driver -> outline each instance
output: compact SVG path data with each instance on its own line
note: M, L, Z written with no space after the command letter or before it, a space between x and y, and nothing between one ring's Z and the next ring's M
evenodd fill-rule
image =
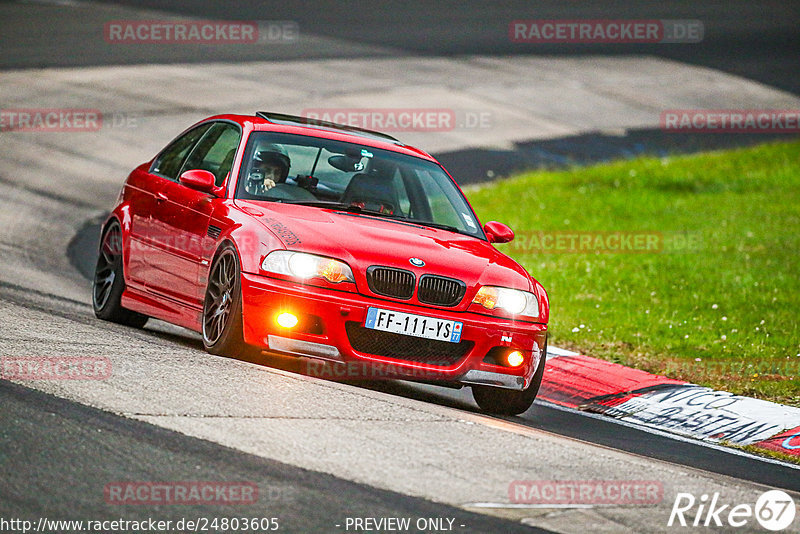
M291 163L286 151L282 146L275 144L270 144L260 148L255 155L252 166L245 185L245 188L248 193L261 196L266 194L266 192L277 184L285 182L288 175Z

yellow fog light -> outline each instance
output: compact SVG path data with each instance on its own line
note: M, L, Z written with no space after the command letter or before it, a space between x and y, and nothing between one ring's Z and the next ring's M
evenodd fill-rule
M506 358L508 365L512 367L516 367L520 366L524 362L524 358L521 352L516 350L509 353Z
M283 312L277 316L276 321L278 325L284 328L293 328L298 324L299 320L295 315L288 312Z

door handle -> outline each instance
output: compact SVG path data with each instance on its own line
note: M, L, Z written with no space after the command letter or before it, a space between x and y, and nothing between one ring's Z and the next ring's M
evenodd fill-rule
M167 200L167 196L162 192L159 192L155 194L155 198L156 202L160 203Z

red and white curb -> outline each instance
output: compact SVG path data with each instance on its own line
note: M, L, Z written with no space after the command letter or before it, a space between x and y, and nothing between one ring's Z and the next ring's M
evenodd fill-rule
M548 350L547 366L538 398L564 407L605 415L637 425L687 437L716 443L726 442L738 445L749 445L800 457L800 408L793 407L737 395L649 373L551 346Z

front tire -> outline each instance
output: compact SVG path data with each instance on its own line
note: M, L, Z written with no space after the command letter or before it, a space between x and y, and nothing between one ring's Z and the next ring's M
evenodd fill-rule
M529 409L533 403L539 391L543 377L547 354L545 345L542 358L528 388L522 391L511 390L488 386L475 385L471 387L473 398L481 409L488 413L500 415L520 415Z
M227 243L219 250L211 267L204 302L202 321L203 342L206 349L211 354L250 359L261 353L260 349L244 343L241 286L241 271L238 256L232 244Z
M149 317L121 307L121 297L125 287L123 271L122 240L122 233L119 224L115 222L107 227L102 236L93 282L92 295L94 314L100 319L142 329Z

